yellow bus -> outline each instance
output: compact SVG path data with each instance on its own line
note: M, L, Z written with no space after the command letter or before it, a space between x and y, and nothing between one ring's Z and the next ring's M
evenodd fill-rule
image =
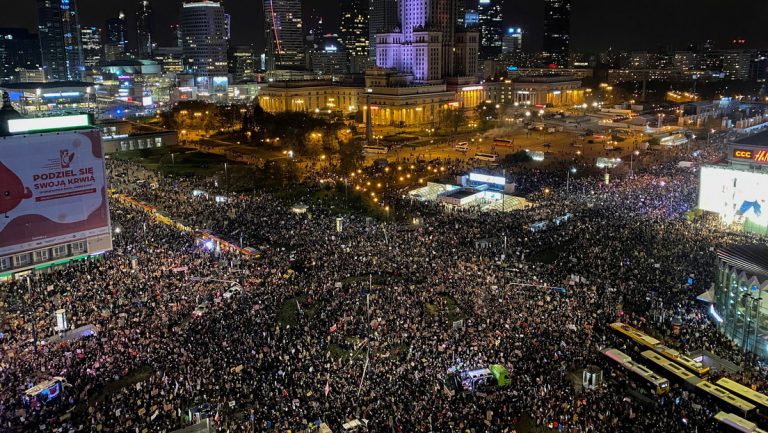
M753 390L748 387L727 378L722 378L717 381L717 385L738 396L756 405L761 416L766 417L768 416L768 396Z
M695 386L703 380L701 379L677 364L668 360L652 350L646 350L640 354L651 362L651 363L659 368L663 369L685 384L691 386Z
M734 414L720 411L713 417L724 426L729 430L727 431L743 433L765 433L765 431L758 428L756 424Z
M739 410L740 414L747 416L756 409L755 405L732 394L726 390L718 386L707 381L702 380L695 386L700 390L720 401L726 403Z
M669 392L669 381L653 372L644 366L635 362L627 355L617 349L609 348L602 351L602 353L623 367L639 376L651 385L656 395L662 395Z
M610 324L611 328L640 344L653 350L667 358L681 365L698 376L704 378L708 376L710 369L706 366L677 351L662 344L662 342L631 326L620 322Z

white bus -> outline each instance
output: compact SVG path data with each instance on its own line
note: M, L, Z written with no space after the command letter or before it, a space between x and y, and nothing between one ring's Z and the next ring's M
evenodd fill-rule
M479 152L475 154L474 159L481 161L485 161L496 162L498 161L498 156L497 154L485 153L479 153Z
M380 146L368 145L363 147L363 153L366 154L384 154L388 153L388 148L383 146Z

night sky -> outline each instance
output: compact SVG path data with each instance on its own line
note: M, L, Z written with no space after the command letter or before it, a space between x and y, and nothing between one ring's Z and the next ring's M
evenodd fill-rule
M733 2L718 0L628 0L616 1L594 0L572 0L572 49L578 51L601 51L611 46L618 49L654 49L660 47L679 49L690 43L713 39L719 48L727 48L734 37L744 37L749 47L768 49L768 0L745 0ZM505 25L522 26L525 32L524 48L527 52L540 50L543 14L543 0L503 0ZM263 46L263 15L261 10L262 0L225 0L224 4L233 21L233 44L256 43L258 47ZM78 0L82 25L102 27L106 18L116 15L119 10L124 10L129 18L129 27L133 27L136 0ZM0 14L0 27L27 27L34 30L36 22L35 0L0 0L1 3L13 3L14 7L5 6ZM171 37L169 26L178 22L181 0L151 0L155 15L156 40L162 45L170 45ZM338 29L339 0L303 0L305 13L313 7L326 11L325 31ZM132 44L136 38L130 38Z

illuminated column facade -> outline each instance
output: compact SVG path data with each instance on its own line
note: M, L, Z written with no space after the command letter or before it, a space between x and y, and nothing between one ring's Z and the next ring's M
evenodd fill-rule
M735 246L718 251L719 261L719 271L714 290L713 303L710 308L710 315L720 331L744 352L752 352L762 357L768 355L768 346L766 342L768 326L768 282L763 275L753 275L753 271L747 271L739 267L762 266L749 261L766 254L765 247Z

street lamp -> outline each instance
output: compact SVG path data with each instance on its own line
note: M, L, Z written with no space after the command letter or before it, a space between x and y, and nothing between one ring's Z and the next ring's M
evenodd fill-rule
M575 176L576 171L577 171L575 167L570 167L567 171L567 193L570 194L570 178L571 174L574 174Z
M640 154L639 150L634 150L630 155L630 177L634 177L633 164L633 160L634 156L638 156Z

